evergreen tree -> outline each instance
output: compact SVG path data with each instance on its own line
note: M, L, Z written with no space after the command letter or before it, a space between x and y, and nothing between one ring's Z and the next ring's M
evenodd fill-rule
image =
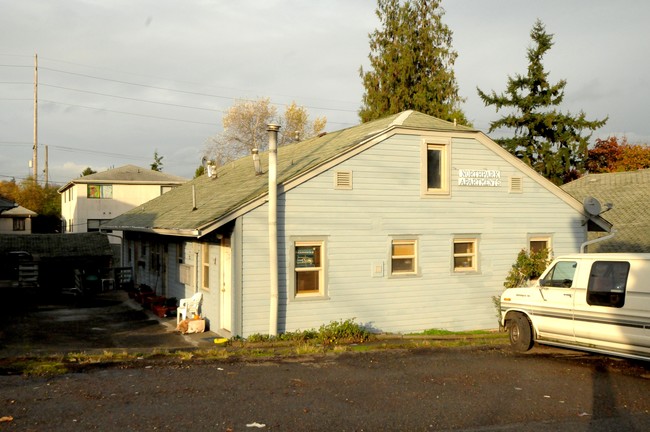
M442 21L444 10L440 5L440 0L378 0L376 12L382 26L369 35L371 52L369 56L371 71L365 71L360 67L360 73L365 89L363 97L363 105L359 113L362 123L410 109L416 110L442 119L467 124L464 113L460 109L460 103L464 101L460 96L453 68L457 54L452 48L452 32Z
M164 156L159 155L157 151L158 150L155 150L154 155L154 162L150 165L151 169L151 170L155 171L162 172L163 168L163 164L162 160Z
M91 175L92 174L96 174L94 173L98 172L89 167L87 167L82 171L81 176Z
M502 128L514 129L514 136L510 138L498 139L499 144L525 162L545 177L556 184L562 184L579 177L584 171L584 165L587 154L588 141L591 135L582 136L582 130L594 130L604 125L608 119L588 121L583 110L576 116L554 109L563 102L566 80L561 80L555 84L548 83L549 74L544 68L542 61L544 55L553 46L552 35L547 33L542 22L537 20L530 34L533 44L526 53L529 61L527 76L518 74L514 77L508 77L506 93L498 95L493 91L489 95L477 89L486 106L494 105L497 112L504 108L511 108L512 112L491 123L489 132Z

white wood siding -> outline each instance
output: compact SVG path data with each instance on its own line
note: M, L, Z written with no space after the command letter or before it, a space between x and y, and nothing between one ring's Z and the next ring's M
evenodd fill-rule
M474 139L453 139L451 146L451 195L447 197L420 197L420 155L421 137L400 135L382 142L279 197L280 331L314 328L334 320L353 318L358 322L383 332L413 332L433 328L456 330L496 328L497 322L491 297L501 292L506 275L521 249L527 248L528 235L542 233L551 235L555 255L577 252L585 237L582 216L558 197L539 185L513 164ZM269 302L267 205L243 216L242 299L243 336L268 332ZM287 265L293 252L291 239L296 236L326 237L327 267L327 299L302 300L293 298L293 287L287 287ZM390 277L390 241L396 235L410 235L418 240L418 276ZM452 258L454 237L478 238L478 273L454 274ZM471 187L458 185L458 169L499 170L502 184L498 187ZM348 170L353 172L353 190L335 190L333 180L336 170ZM523 177L523 193L509 193L509 178L514 175ZM384 267L384 277L371 277L372 265L381 262Z

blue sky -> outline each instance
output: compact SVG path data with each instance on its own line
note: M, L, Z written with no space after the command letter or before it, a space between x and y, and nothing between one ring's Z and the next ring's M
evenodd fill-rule
M268 97L282 111L291 100L306 107L312 117L327 116L329 131L356 125L363 89L358 70L368 65L368 35L377 25L374 0L283 1L168 0L20 0L0 0L0 136L0 180L21 179L32 173L27 163L32 158L34 54L39 56L39 168L43 168L46 144L50 182L62 184L78 176L87 165L98 171L123 164L150 165L155 151L163 157L163 171L191 178L210 137L220 132L223 112L238 99ZM627 0L616 2L595 0L459 0L442 2L446 12L442 20L454 31L453 48L459 53L455 69L467 117L484 133L498 116L492 107L484 107L475 89L504 91L507 76L526 72L530 31L537 17L543 21L556 42L544 62L553 82L567 79L564 111L585 111L589 120L610 116L607 125L594 133L594 137L625 136L633 143L650 143L650 123L646 119L650 97L649 74L650 30L645 22L650 14L650 3Z

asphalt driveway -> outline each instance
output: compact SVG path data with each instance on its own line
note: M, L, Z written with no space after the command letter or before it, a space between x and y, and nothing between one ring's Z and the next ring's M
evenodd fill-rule
M80 300L58 297L45 300L33 293L25 292L14 292L10 295L5 295L5 308L0 317L0 358L4 358L31 353L58 353L102 350L122 348L128 350L179 349L201 347L212 347L214 338L218 336L212 332L187 335L183 335L176 331L176 318L159 318L128 297L126 292L118 290L101 293L91 298Z

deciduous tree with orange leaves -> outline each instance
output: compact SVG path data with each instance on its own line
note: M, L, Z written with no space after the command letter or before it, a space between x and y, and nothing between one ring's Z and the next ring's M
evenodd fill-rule
M588 150L588 155L585 165L589 173L603 173L629 171L650 168L650 146L642 144L628 144L626 136L620 139L616 137L610 137L607 139L596 139L596 144L593 149Z

